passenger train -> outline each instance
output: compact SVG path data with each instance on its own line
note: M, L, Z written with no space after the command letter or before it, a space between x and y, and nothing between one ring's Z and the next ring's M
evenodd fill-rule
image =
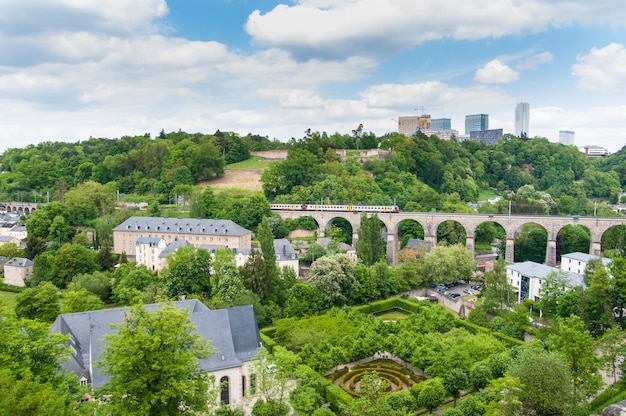
M271 210L294 211L318 211L351 212L363 212L390 213L399 212L399 206L373 205L348 205L314 204L270 204Z

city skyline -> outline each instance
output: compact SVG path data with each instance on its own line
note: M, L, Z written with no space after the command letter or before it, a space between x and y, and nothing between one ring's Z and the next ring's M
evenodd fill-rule
M259 134L284 141L303 137L307 129L348 134L358 126L379 135L398 130L398 116L429 114L434 119L450 118L451 128L463 132L465 114L490 114L490 125L514 134L516 124L511 110L521 101L530 103L531 137L542 136L557 143L559 129L575 129L577 145L596 144L615 152L626 144L622 134L626 127L626 9L616 0L599 2L536 0L525 2L501 2L497 0L469 0L461 7L453 0L423 0L418 8L409 0L297 0L286 2L271 0L143 0L128 2L9 0L0 5L0 105L0 150L46 141L75 141L96 137L112 138L148 133L155 137L161 130L212 133L217 130Z
M515 110L515 129L514 134L519 137L523 135L530 137L529 123L529 119L530 109L529 103L525 102L521 102L516 105Z

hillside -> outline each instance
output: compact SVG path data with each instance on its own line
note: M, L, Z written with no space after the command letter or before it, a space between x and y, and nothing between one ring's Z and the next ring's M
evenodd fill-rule
M232 169L226 168L223 176L212 180L199 182L199 185L204 186L209 186L216 189L225 188L233 188L242 189L250 191L262 191L262 184L260 180L263 169Z

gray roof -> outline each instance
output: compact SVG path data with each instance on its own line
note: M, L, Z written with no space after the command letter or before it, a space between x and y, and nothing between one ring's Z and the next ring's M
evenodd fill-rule
M294 249L290 242L286 239L274 239L274 251L275 249L276 260L291 260L298 259L297 253Z
M144 217L139 217L135 216L128 219L113 229L115 231L121 231L128 230L133 231L164 232L186 234L227 235L240 236L252 233L251 232L230 220L208 219L176 218Z
M258 327L252 305L240 306L226 309L210 310L197 299L174 302L177 308L189 310L197 332L210 341L217 352L208 359L200 361L200 369L208 372L241 366L244 362L253 359L261 343ZM68 370L86 378L92 385L95 390L107 382L107 378L94 364L104 349L103 336L116 332L110 326L122 321L130 308L109 309L60 315L52 325L51 332L70 335L70 344L73 349L70 360L63 365ZM161 306L152 304L143 306L148 310L153 310Z
M188 246L192 244L187 241L188 240L182 239L177 239L165 247L161 253L159 254L159 258L166 258L170 253L174 253L179 247L184 246Z
M136 241L136 245L143 245L147 244L151 246L151 247L156 246L158 246L159 243L162 239L158 237L138 237Z
M575 273L564 271L560 269L537 263L530 261L525 262L515 263L511 265L507 265L505 268L518 272L523 276L530 278L534 278L543 279L552 272L559 273L566 273L572 286L584 286L584 280L583 276Z
M0 242L2 242L7 243L12 241L16 239L16 237L12 236L7 236L1 235L0 238Z
M8 261L5 264L5 266L24 267L32 266L33 262L30 260L26 258L13 257Z
M424 240L423 239L415 238L410 238L405 246L407 248L417 248L419 245L424 244Z
M327 237L317 238L317 243L319 244L326 249L327 249L328 245L332 240L331 238ZM339 242L339 248L344 250L347 252L355 251L354 247L346 243L341 242L340 244Z
M603 265L607 266L612 260L608 258L589 254L581 252L574 252L572 253L564 254L560 257L570 258L570 259L587 263L592 260L600 260Z

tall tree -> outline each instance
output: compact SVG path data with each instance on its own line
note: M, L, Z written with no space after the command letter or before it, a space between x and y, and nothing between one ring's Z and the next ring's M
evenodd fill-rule
M452 283L461 280L469 281L473 275L475 268L475 261L471 253L463 246L459 244L449 246L444 244L440 244L433 248L429 253L425 255L422 264L422 270L426 280L432 283Z
M208 406L213 395L210 376L199 370L199 361L210 357L214 351L207 340L196 332L188 311L178 309L171 303L149 312L141 306L132 307L130 313L124 321L115 326L116 333L104 336L105 348L96 364L110 380L97 392L112 414L132 414L140 416L183 414L196 414L208 411Z
M277 280L279 277L279 273L276 264L276 255L274 245L274 237L272 233L270 222L268 217L264 217L259 225L257 229L257 238L259 241L265 268L265 281L260 283L265 289L266 297L261 299L262 302L266 302L275 296L274 289L277 285Z
M381 225L379 220L377 214L373 214L369 219L364 211L360 218L360 225L357 232L358 236L356 247L357 256L365 265L370 266L384 258L385 254L385 248L384 241L381 234Z
M453 397L454 401L454 407L456 407L456 400L461 396L461 391L469 387L469 383L467 375L463 370L456 368L450 370L443 378L443 384L449 394Z
M210 297L211 293L210 270L212 262L210 253L205 249L196 249L193 245L179 247L176 251L167 257L167 267L163 273L163 277L168 295L170 298L195 294Z

